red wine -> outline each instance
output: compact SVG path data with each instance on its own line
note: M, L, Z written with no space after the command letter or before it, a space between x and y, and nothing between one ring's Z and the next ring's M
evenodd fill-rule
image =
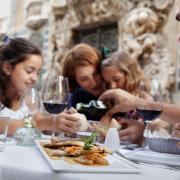
M162 111L160 110L143 110L137 109L137 112L144 121L151 120L153 120L159 117Z
M47 102L43 102L45 109L51 114L57 114L61 112L66 108L67 104L68 103L55 103Z
M125 112L119 112L114 114L113 113L113 118L119 118L117 117L124 118L128 118L127 113Z

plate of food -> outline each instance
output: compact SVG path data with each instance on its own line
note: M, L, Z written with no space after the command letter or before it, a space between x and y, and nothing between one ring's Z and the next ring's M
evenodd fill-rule
M126 174L140 173L141 169L135 164L128 160L121 157L115 153L112 153L112 151L106 147L95 144L89 138L83 141L79 139L75 140L68 139L70 140L36 140L37 149L38 148L52 170L56 172L81 172L86 173L84 172L103 173L128 173Z

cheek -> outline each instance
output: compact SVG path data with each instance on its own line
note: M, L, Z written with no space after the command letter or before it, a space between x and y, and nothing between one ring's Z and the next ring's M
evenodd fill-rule
M121 88L124 89L125 89L126 83L124 79L120 84Z
M82 87L84 89L88 88L89 85L87 84L89 84L88 81L82 81L84 82L79 81L78 83L80 87Z

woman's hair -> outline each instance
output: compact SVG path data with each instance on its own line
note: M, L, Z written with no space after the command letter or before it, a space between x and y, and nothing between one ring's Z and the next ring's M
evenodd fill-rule
M78 66L87 66L91 65L94 66L97 71L100 67L100 63L101 59L100 53L94 48L91 46L87 44L82 43L77 45L76 45L67 53L65 57L62 71L63 75L64 76L68 78L70 86L70 91L72 91L78 87L79 87L75 79L75 68Z
M10 77L4 73L3 68L3 64L7 62L8 63L10 64L13 69L17 64L18 64L26 60L31 55L37 55L41 56L42 55L40 50L29 41L23 38L17 38L9 39L9 38L5 40L7 41L1 43L0 48L0 99L2 103L6 106L9 106L9 101L5 94L6 86L9 81L9 79Z
M103 60L101 66L101 71L104 68L112 66L116 67L117 69L125 74L126 80L126 84L124 89L133 94L138 95L139 95L140 91L140 87L143 82L143 87L142 87L145 92L149 92L150 90L150 88L149 83L144 74L139 64L136 60L131 58L127 53L119 51L117 51L109 56L107 59Z

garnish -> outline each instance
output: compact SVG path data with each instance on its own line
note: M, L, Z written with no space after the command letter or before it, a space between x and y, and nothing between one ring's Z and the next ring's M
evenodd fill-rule
M92 135L88 137L83 139L84 141L84 147L82 147L86 150L90 150L91 148L92 146L93 148L93 143L95 139L97 136L97 132L95 131L91 134Z

